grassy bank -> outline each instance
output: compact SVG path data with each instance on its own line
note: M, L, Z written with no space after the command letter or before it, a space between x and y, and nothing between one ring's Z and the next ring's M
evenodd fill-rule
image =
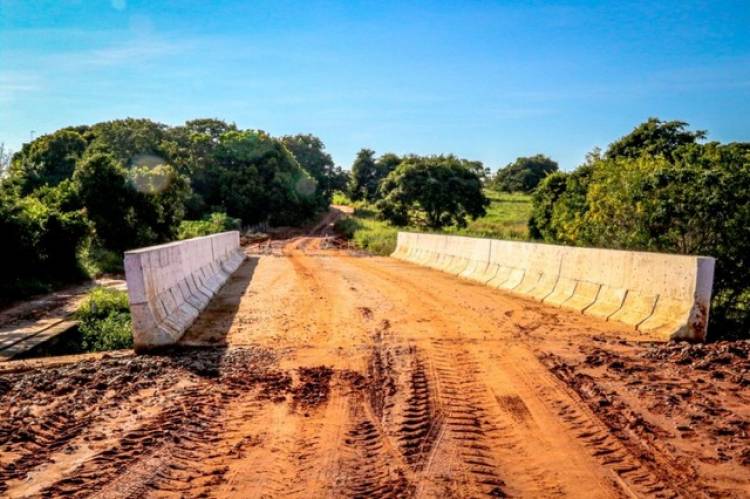
M502 239L528 239L527 223L532 209L531 196L518 193L501 193L487 190L484 194L491 200L486 215L468 223L467 228L447 227L439 232L450 234ZM423 228L408 227L399 228L377 218L377 211L373 206L363 202L352 202L342 194L334 198L334 204L350 205L355 208L353 216L339 220L336 224L336 230L347 237L359 248L378 255L389 255L395 248L398 229L419 232L428 232Z
M448 227L441 232L462 235L501 239L528 239L528 228L527 224L532 210L531 196L523 193L502 193L486 189L485 194L491 201L485 216L469 222L466 228Z
M395 248L398 229L383 221L377 220L374 211L364 208L355 208L354 215L337 221L335 225L335 229L349 239L359 248L378 255L389 255Z

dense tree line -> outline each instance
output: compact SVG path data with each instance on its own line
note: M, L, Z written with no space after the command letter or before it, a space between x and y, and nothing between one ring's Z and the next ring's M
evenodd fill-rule
M546 177L534 194L534 210L530 223L531 235L546 241L577 245L709 255L717 258L710 331L714 337L746 336L750 330L750 143L733 143L703 142L705 131L689 131L686 123L677 121L666 122L652 118L609 146L605 152L594 151L580 167L568 173L557 172Z
M86 126L68 127L38 138L24 145L8 162L3 148L3 166L7 166L0 182L0 231L6 238L3 250L5 261L14 263L0 268L0 301L6 301L55 283L73 280L83 275L87 261L83 254L118 264L123 250L176 239L182 220L211 219L213 213L222 213L247 225L263 221L278 225L298 224L328 205L332 191L346 185L348 178L340 168L335 167L322 142L312 135L287 136L279 139L259 130L240 130L234 124L212 119L199 119L174 127L143 119L125 119Z

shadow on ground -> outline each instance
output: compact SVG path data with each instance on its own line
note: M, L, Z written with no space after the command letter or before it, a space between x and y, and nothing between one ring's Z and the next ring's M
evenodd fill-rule
M226 347L226 339L238 310L241 300L252 280L259 258L249 255L247 259L229 279L190 328L186 332L177 345L181 347Z

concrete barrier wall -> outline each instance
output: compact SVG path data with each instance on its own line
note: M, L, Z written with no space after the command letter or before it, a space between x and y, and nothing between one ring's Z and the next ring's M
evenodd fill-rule
M133 327L134 347L138 352L176 343L230 276L244 260L245 256L239 245L239 232L233 231L129 251L125 253L124 262Z
M523 242L400 232L393 257L434 268L542 302L606 320L617 321L665 339L683 339L699 341L705 340L713 279L715 260L710 257L693 256L571 247Z

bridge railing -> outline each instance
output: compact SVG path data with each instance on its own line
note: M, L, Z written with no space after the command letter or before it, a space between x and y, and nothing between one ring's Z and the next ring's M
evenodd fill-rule
M169 345L178 341L229 277L240 265L245 257L239 242L239 232L233 231L129 251L125 253L124 262L133 327L134 345L137 352Z
M430 267L555 306L571 309L584 314L629 325L652 336L668 339L704 340L706 336L715 262L711 257L573 247L523 242L416 233L400 232L393 257Z

